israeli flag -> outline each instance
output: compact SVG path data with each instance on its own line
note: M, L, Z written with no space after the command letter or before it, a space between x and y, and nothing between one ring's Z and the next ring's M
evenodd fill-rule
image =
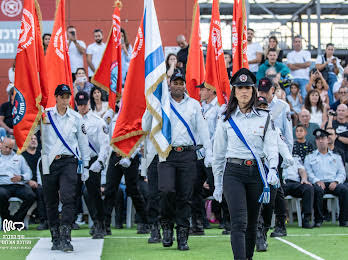
M150 134L150 138L162 160L167 157L171 149L171 124L169 116L170 114L170 104L168 86L167 81L165 60L159 29L156 12L153 0L145 0L143 20L145 44L145 95L147 108L153 117L151 130Z

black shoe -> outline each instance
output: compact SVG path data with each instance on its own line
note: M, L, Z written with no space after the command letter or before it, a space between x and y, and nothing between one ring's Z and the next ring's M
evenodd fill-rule
M71 226L71 229L74 230L79 230L80 229L79 225L74 222Z
M60 250L64 252L71 252L74 250L72 245L71 244L69 239L71 236L71 227L68 225L63 225L59 228L61 240L60 246Z
M110 225L106 225L105 228L105 235L112 235L111 229Z
M98 220L95 226L95 229L92 239L103 239L104 237L104 230L103 226L104 226L103 222L99 221Z
M307 229L312 229L313 227L310 223L310 221L305 219L303 219L302 224L302 228Z
M57 226L50 228L50 231L52 239L51 238L52 245L51 250L59 250L61 249L60 244L61 244L60 240L59 227Z
M266 252L268 247L268 245L266 241L266 237L263 231L264 230L257 230L256 237L256 251L259 252Z
M89 233L92 237L94 235L95 229L95 225L94 223L90 229Z
M45 222L40 223L38 227L35 229L40 230L48 230L49 228L47 221L43 221Z
M164 225L162 222L163 236L162 243L164 248L165 247L171 247L173 244L173 224L169 224L165 223Z
M148 234L149 232L147 228L147 225L142 223L138 223L137 226L137 234Z
M189 247L187 243L189 233L189 229L184 227L177 227L177 246L178 250L183 251L189 250Z
M201 220L196 220L192 228L192 232L189 232L193 235L205 235L204 230L203 224Z
M340 222L339 225L339 226L344 227L348 227L348 221L342 221L344 222Z
M269 235L272 237L280 237L287 236L287 233L285 225L285 217L279 217L279 219L276 219L276 223L274 231Z
M159 224L153 224L152 226L151 224L151 229L150 233L151 235L149 239L148 238L148 243L159 243L161 242L161 238L160 229L158 225Z
M226 225L223 231L222 230L222 235L230 235L231 234L231 230L226 228Z
M321 226L323 222L322 221L320 222L315 222L314 227L318 228L321 227Z

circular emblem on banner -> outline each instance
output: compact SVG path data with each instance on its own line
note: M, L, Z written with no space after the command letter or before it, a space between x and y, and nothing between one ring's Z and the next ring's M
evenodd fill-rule
M17 53L19 53L30 46L35 38L35 29L34 18L32 14L26 9L24 7L23 12L23 14L21 24L21 29L19 38L18 45Z
M3 0L1 4L1 10L4 15L10 17L15 17L17 16L21 13L22 9L22 2L19 0Z
M57 31L54 37L54 42L53 42L55 50L56 50L55 52L58 57L64 61L64 53L63 55L64 49L64 41L62 33L62 27L60 27Z
M13 107L12 109L13 125L17 125L23 118L26 112L26 103L23 94L15 88L15 95Z
M241 82L246 82L248 78L247 75L243 74L242 75L241 74L239 78Z

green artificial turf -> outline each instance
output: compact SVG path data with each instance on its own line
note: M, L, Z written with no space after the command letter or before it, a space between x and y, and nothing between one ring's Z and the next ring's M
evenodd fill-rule
M213 228L206 231L206 236L201 236L197 237L190 236L189 241L190 250L185 252L177 251L175 242L172 248L163 248L161 244L148 244L147 239L149 235L137 235L136 231L133 227L132 229L112 230L113 235L105 238L102 256L101 260L175 260L179 259L198 260L220 260L233 259L232 251L230 246L229 237L221 235L221 229ZM287 225L288 236L282 238L293 243L307 251L320 257L326 260L348 260L348 228L341 228L331 224L326 223L320 228L308 230L299 228L295 225ZM259 253L255 253L254 259L267 260L271 259L280 260L298 260L313 259L292 247L284 243L273 238L268 238L269 248L267 252ZM31 249L10 249L1 244L4 233L0 231L0 259L16 260L24 259ZM31 225L29 230L18 232L8 232L6 235L18 234L23 235L31 242L31 246L34 246L39 237L50 237L49 231L35 231L35 225ZM87 226L82 226L82 229L73 232L71 237L89 237Z

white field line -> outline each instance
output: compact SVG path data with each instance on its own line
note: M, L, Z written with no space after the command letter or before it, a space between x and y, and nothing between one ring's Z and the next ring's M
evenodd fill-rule
M324 259L310 252L309 252L293 243L290 242L281 238L277 237L276 238L276 239L284 243L289 245L294 248L300 252L309 256L313 258L313 259L320 260L324 260Z

